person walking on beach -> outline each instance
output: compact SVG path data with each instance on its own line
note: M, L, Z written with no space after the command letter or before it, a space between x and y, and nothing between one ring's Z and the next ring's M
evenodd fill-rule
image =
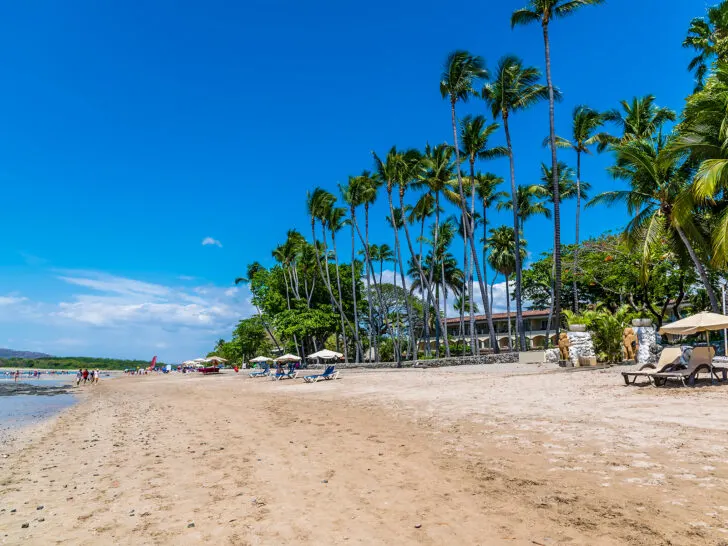
M82 369L79 368L79 369L76 375L77 381L77 386L79 386L83 377L83 373Z
M89 373L88 369L84 369L82 374L83 376L83 381L85 385L89 378Z
M100 371L99 369L95 369L93 373L93 379L94 383L98 384L99 382L100 375Z

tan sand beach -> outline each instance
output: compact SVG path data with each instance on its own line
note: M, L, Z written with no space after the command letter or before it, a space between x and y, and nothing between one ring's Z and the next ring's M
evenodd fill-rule
M548 545L569 544L725 544L728 538L728 414L725 410L726 387L653 389L624 387L618 369L567 372L544 365L493 365L421 370L344 371L340 380L307 385L300 380L275 382L229 373L220 377L174 376L121 377L81 391L81 403L0 449L0 544L239 544L243 545L414 544Z

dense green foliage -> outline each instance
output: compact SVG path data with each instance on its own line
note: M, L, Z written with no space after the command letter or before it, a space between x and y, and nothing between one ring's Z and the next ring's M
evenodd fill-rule
M681 113L660 106L653 94L627 98L602 113L582 104L571 112L569 137L555 135L556 103L561 94L551 78L550 33L561 19L603 0L532 0L512 14L511 26L537 24L544 38L545 69L528 65L512 53L502 56L490 74L482 57L459 49L447 55L439 82L440 95L447 102L452 132L446 143L415 149L390 148L386 154L373 153L373 169L349 178L336 195L319 186L306 193L311 234L290 230L284 243L272 251L277 265L267 269L254 262L237 282L248 283L257 312L255 327L245 327L218 347L220 354L243 358L267 347L306 355L325 346L342 351L348 360L392 358L398 361L418 355L449 354L464 351L477 352L473 328L476 305L486 315L490 344L496 350L486 266L504 277L515 302L516 348L526 348L522 314L523 303L551 311L550 329L557 331L565 321L561 309L602 313L589 319L596 331L601 354L616 359L616 332L629 312L652 318L658 325L683 312L687 301L693 309L719 310L717 295L728 257L728 0L724 0L690 23L684 45L696 54L688 68L696 74L697 86ZM544 107L548 103L550 164L543 164L540 184L519 185L516 177L518 162L511 140L511 118L525 110ZM587 208L596 204L625 207L631 218L621 233L580 241L579 226L583 202ZM528 219L537 214L553 220L554 244L552 249L524 268ZM609 153L613 160L607 171L616 182L608 191L593 195L583 176L590 168L587 159L592 152ZM378 198L386 200L387 216L374 219L391 227L391 238L376 243L369 240L370 207ZM575 245L561 245L561 218L560 203L568 198L576 201ZM455 300L460 324L458 340L443 335L449 302ZM492 226L485 223L491 206L513 211L511 226ZM496 157L508 157L508 177L480 171L481 164ZM480 112L457 117L463 102L475 101ZM336 248L345 236L352 255L343 257ZM501 132L506 146L493 146L489 142ZM382 270L394 270L394 278L383 280ZM466 324L470 324L471 338L465 340ZM507 191L498 190L507 179Z
M86 357L52 357L48 358L26 359L28 358L8 358L0 359L0 367L15 368L53 369L62 370L76 370L80 368L110 370L118 370L142 368L146 368L150 366L150 361ZM157 361L156 366L164 366L164 363Z

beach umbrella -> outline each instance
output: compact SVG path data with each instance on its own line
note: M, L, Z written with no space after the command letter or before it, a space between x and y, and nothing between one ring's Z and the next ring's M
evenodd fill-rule
M308 355L307 358L318 358L326 360L338 359L343 357L343 354L333 351L326 349L322 350L312 354Z
M728 316L709 312L702 312L662 326L659 333L665 333L681 335L688 335L701 332L706 332L706 336L709 331L723 330L728 328Z
M223 358L216 356L211 356L213 357L206 358L205 361L208 362L216 362L218 363L223 362L227 362L227 360Z
M261 363L270 361L274 360L272 358L263 356L259 356L249 360L249 362L256 363Z
M299 362L301 361L301 357L288 353L290 354L285 354L280 357L279 357L274 360L276 362L282 363L295 362Z

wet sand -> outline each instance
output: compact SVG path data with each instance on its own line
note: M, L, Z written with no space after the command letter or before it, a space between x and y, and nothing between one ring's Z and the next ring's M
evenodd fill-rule
M15 544L444 544L522 545L591 544L717 544L728 539L728 413L724 410L728 386L658 389L624 387L617 369L571 373L536 365L499 365L423 370L343 371L341 380L305 385L301 380L276 382L228 373L216 378L187 375L124 377L82 391L82 402L9 445L0 446L0 543Z

